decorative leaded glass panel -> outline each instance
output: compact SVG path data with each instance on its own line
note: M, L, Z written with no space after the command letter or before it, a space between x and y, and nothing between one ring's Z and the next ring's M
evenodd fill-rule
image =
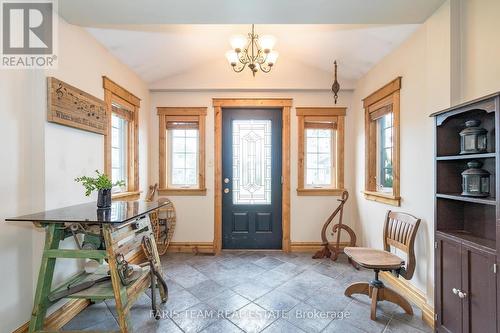
M233 120L232 125L233 181L233 204L271 204L271 188L272 142L272 124L271 120Z

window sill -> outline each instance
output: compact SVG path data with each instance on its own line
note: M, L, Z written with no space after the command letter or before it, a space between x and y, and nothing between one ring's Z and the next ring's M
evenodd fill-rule
M298 188L297 191L297 195L300 196L337 196L342 194L345 190L343 189L323 188Z
M127 200L138 199L142 191L128 191L124 192L120 192L112 194L112 199L118 199Z
M172 188L168 189L159 189L158 191L159 195L163 195L182 196L205 196L207 191L205 187L205 189L189 189L175 188Z
M382 203L390 205L399 207L400 205L401 197L389 194L372 191L363 191L365 198L365 199Z

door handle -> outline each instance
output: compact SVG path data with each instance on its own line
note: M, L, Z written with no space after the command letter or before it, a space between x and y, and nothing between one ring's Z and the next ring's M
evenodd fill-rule
M224 191L225 194L229 193L229 189L227 188L225 188Z
M458 295L459 291L459 289L455 288L452 289L453 294Z
M467 295L467 293L460 290L458 292L458 296L459 298L464 299Z

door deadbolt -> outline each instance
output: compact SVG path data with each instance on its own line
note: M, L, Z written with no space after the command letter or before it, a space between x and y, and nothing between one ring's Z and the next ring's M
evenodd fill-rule
M227 183L225 184L229 183L230 179L229 181L229 178L226 178L224 179L224 183Z

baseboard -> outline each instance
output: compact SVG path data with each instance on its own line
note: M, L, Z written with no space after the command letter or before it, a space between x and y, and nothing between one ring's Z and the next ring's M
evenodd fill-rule
M62 306L51 314L46 318L44 328L47 330L58 330L60 329L79 313L87 307L91 303L87 300L83 299L75 299L67 302ZM29 322L27 322L13 332L14 333L23 333L28 332L29 328Z
M411 284L406 280L401 278L397 278L389 272L380 272L381 279L387 283L397 291L402 294L414 303L417 307L421 309L422 313L422 317L423 321L429 325L434 330L434 310L433 306L427 303L427 299L423 292Z
M167 252L171 252L192 253L214 253L214 246L212 242L170 242L168 247Z
M45 319L45 323L44 328L48 330L59 330L66 324L82 311L89 305L90 305L90 301L83 299L75 299L67 302L60 307L51 314ZM145 261L145 257L143 251L141 250L135 253L128 258L129 263L140 263ZM17 329L12 332L14 333L24 333L28 332L30 322L28 321Z
M291 252L315 252L319 250L321 250L322 247L321 242L291 242ZM340 242L340 247L342 248L347 246L350 244L347 242Z

